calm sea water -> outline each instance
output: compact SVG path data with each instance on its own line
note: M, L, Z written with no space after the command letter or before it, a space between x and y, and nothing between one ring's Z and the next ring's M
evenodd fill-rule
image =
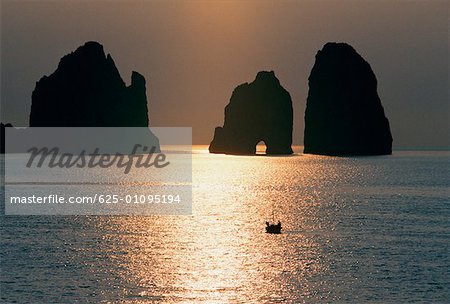
M197 148L193 156L193 214L189 216L1 216L0 259L1 264L0 301L6 303L303 303L351 302L362 303L450 302L450 152L398 151L391 156L352 158L324 157L298 154L290 157L255 157L211 155ZM264 222L272 213L282 221L284 229L281 235L264 234Z

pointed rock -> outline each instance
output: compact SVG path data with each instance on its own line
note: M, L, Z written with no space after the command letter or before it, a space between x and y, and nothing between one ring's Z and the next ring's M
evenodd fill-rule
M343 43L328 43L316 54L316 60L309 77L309 90L305 115L304 146L304 153L328 155L383 155L392 153L392 138L388 120L385 116L384 110L377 92L377 80L370 66L350 45Z
M87 42L75 51L65 56L60 60L57 70L49 76L42 77L37 83L32 95L32 103L30 117L30 127L75 127L79 126L86 127L148 127L148 115L145 80L143 76L133 71L131 87L127 87L121 77L112 57L105 54L103 46L97 42Z

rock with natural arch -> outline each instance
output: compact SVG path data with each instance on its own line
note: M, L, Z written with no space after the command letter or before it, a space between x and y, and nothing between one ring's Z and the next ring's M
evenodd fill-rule
M289 92L282 87L274 72L261 71L257 75L255 80L251 83L244 83L235 88L232 95L229 103L225 108L225 119L223 127L216 127L214 137L209 147L210 153L236 154L243 155L252 155L256 154L256 145L263 140L266 146L266 154L271 155L288 155L293 153L291 146L292 142L293 113L292 102Z

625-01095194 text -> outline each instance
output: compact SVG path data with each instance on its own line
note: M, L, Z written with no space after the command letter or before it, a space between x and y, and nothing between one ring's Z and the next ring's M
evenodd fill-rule
M72 196L66 197L55 194L51 194L46 196L38 196L34 195L30 196L11 196L9 202L12 204L82 204L93 204L97 203L104 204L117 204L119 203L132 204L181 204L180 194L152 194L148 195L142 194L129 195L121 196L117 194L97 194L90 196Z

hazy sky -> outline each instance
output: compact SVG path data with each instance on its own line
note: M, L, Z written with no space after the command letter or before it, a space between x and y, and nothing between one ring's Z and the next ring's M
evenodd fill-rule
M253 81L259 70L274 70L281 83L292 94L294 110L294 144L303 144L303 119L308 89L308 78L316 53L328 41L346 42L352 45L371 65L378 79L378 91L391 125L395 146L450 146L449 105L449 1L430 0L426 1L337 1L96 1L37 1L1 0L1 120L21 126L27 126L32 92L36 83L42 76L51 74L56 68L60 58L91 39L103 44L106 52L111 54L125 82L129 84L132 70L140 72L147 80L147 90L151 126L192 126L194 143L210 143L215 127L223 124L223 110L237 84Z

